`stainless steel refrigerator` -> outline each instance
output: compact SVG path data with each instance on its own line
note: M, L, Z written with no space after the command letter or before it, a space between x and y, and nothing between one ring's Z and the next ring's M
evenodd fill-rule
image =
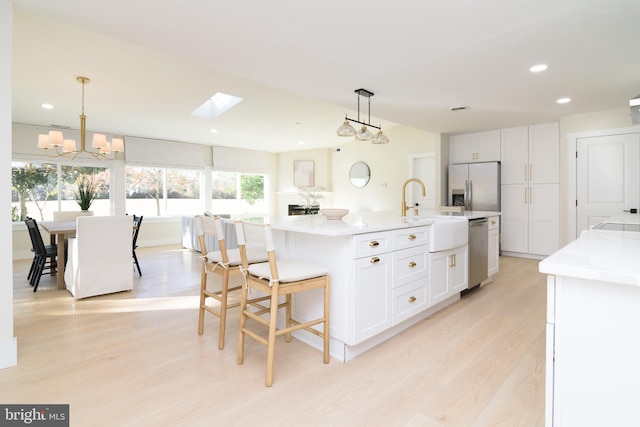
M500 162L485 162L483 163L475 163L455 164L449 165L448 176L448 204L451 206L462 206L465 210L486 211L500 211L500 185L501 181L500 174Z

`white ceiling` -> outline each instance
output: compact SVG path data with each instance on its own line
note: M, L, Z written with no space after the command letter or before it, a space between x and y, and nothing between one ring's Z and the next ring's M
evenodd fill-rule
M357 89L362 87L376 93L371 99L372 122L389 129L398 124L438 133L456 133L554 121L565 115L627 107L629 99L640 94L640 0L328 0L312 2L301 0L240 1L234 0L112 0L99 2L71 0L14 0L13 122L79 127L81 87L74 77L82 75L93 80L86 88L85 108L88 129L118 134L255 149L277 152L335 146L349 141L334 134L345 113L357 119ZM217 91L241 97L245 100L218 119L190 117L191 112ZM530 74L529 67L542 62L550 66L545 73ZM561 97L573 98L571 104L559 105L554 101ZM362 98L361 119L367 120L366 98ZM39 108L44 101L55 105L53 111ZM452 106L470 106L469 110L450 112Z

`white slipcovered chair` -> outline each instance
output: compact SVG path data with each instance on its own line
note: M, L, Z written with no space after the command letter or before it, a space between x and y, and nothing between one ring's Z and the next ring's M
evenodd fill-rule
M67 265L65 271L65 277L66 287L76 299L129 290L133 290L133 272L131 257L133 217L125 215L120 216L79 216L76 220L77 225L76 238L69 238Z

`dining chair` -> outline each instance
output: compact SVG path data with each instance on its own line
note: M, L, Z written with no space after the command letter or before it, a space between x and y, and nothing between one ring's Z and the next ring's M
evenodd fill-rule
M330 315L330 278L328 269L323 266L303 261L277 259L271 225L236 221L236 232L242 263L241 269L246 283L242 288L240 307L240 320L237 363L241 365L244 361L245 336L249 336L267 347L267 364L265 386L270 387L273 383L276 336L285 335L285 342L291 342L293 331L303 329L323 339L323 363L329 363ZM302 322L292 318L292 295L301 292L310 291L314 289L322 289L321 303L322 313L319 317ZM267 251L268 262L248 264L247 251L250 249ZM268 330L266 339L262 333L248 327L249 319ZM278 328L278 310L285 308L284 327ZM249 290L257 290L259 295L267 295L267 297L249 298ZM322 324L321 330L312 327ZM269 299L269 305L264 304L265 299ZM280 296L284 296L284 302L280 302Z
M143 216L139 216L133 215L133 226L132 249L132 254L135 266L140 276L142 276L140 267L136 252L137 247L137 242L138 236L143 218Z
M131 267L131 249L133 221L131 216L120 215L118 216L79 216L76 220L76 237L68 239L68 251L67 264L64 277L67 290L77 299L129 290L133 289L133 271Z
M240 306L239 300L229 304L230 293L240 290L241 285L229 287L229 277L240 274L241 259L239 249L227 249L222 220L218 217L196 215L194 219L196 232L200 244L202 263L198 330L198 334L202 335L204 331L204 313L208 312L219 318L218 348L223 350L225 343L226 319L227 310ZM247 263L262 262L268 260L266 252L250 251L248 255ZM221 284L219 290L208 289L208 273L213 273L221 276ZM219 307L208 303L208 298L218 301ZM211 249L211 241L217 242L218 250Z
M54 272L57 266L57 245L45 245L36 220L32 218L26 218L25 223L28 230L32 245L32 249L34 256L27 278L33 287L33 291L36 292L40 281L41 276L47 272L50 274Z

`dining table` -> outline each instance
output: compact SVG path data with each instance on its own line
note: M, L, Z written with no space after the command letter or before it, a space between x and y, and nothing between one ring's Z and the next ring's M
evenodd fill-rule
M76 220L72 221L41 221L38 223L50 236L50 242L52 245L57 244L57 267L56 271L57 279L57 290L65 289L64 272L66 260L65 253L66 240L67 236L72 237L76 234Z

